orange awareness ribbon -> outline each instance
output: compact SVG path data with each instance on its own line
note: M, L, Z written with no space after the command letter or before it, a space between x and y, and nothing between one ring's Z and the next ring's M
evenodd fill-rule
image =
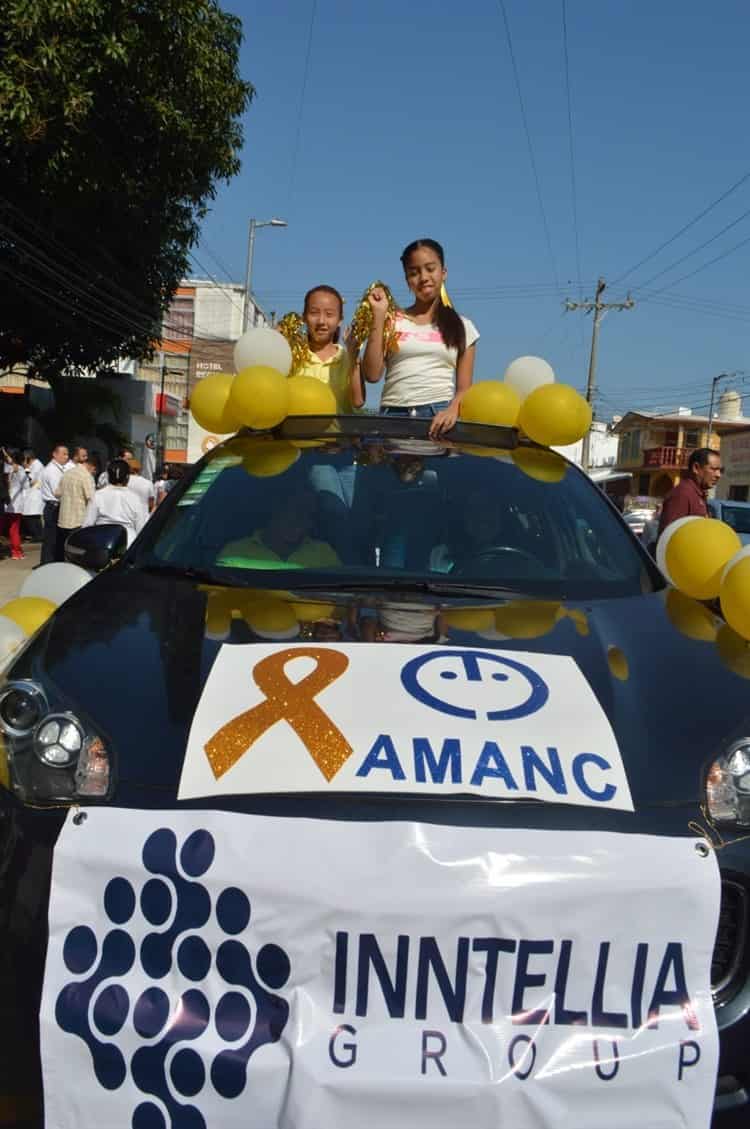
M347 656L334 648L294 647L273 654L258 662L253 669L253 680L266 697L264 701L225 724L204 746L216 780L226 773L262 735L279 721L286 720L304 744L327 781L331 780L352 753L352 748L341 732L324 711L314 700L317 695L341 676L350 664ZM286 662L299 657L312 658L316 663L316 668L297 683L292 682L285 673Z

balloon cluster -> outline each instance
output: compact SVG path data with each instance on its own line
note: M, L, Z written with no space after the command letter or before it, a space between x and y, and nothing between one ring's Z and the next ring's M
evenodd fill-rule
M190 408L197 423L206 430L220 435L232 433L243 427L259 430L273 428L289 415L331 415L336 413L335 396L325 384L311 377L288 376L293 364L293 354L286 337L267 326L249 329L237 342L233 353L237 375L218 373L207 376L198 383L191 394Z
M51 563L35 570L25 581L18 596L0 607L0 671L6 667L25 641L39 629L60 605L89 581L91 577L87 571L75 565L64 563Z
M672 522L662 534L657 544L656 557L659 568L670 583L684 595L698 601L719 599L722 615L729 626L741 639L750 640L750 546L743 548L737 533L728 524L713 518L690 516Z
M543 446L565 446L575 443L585 435L591 425L592 413L590 404L570 386L556 383L552 367L541 358L530 356L516 358L508 367L502 381L483 381L471 386L462 399L460 413L462 419L469 422L519 428L533 441Z
M271 592L263 593L238 589L227 589L208 587L200 589L206 592L206 604L205 621L207 637L222 641L229 635L233 618L243 620L254 633L263 638L279 641L292 639L298 636L302 625L333 618L335 614L334 605L312 601L302 602L290 598L291 594Z

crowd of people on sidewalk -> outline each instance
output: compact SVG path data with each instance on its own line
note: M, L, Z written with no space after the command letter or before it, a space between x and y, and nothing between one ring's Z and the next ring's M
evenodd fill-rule
M0 555L16 560L24 559L24 542L41 543L40 565L64 560L64 545L69 535L79 528L97 524L116 523L125 527L129 545L179 476L179 468L166 465L152 479L144 473L131 448L123 448L104 470L100 458L85 447L56 443L46 466L31 448L0 447L2 470L0 477L0 534L7 541L9 553L0 544Z

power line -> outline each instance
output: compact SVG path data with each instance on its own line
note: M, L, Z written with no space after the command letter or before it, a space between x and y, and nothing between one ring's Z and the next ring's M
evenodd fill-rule
M614 286L652 259L708 214L712 210L726 199L743 184L750 179L750 170L735 183L670 237L659 245L656 249L644 257L618 277L612 284Z
M544 206L536 160L525 109L518 67L516 61L509 22L506 8L505 0L498 0L499 5L503 18L508 48L518 97L522 121L530 159L541 218L551 266L556 288L560 289L559 278L551 241L550 231Z
M303 74L303 78L298 105L294 144L292 154L292 160L290 168L289 197L290 203L293 196L296 179L296 174L301 141L302 126L307 88L310 68L314 28L317 8L317 0L313 0L311 10Z
M750 208L711 237L663 269L641 284L636 284L635 289L640 290L648 286L657 279L668 273L687 259L693 256L727 232L736 226L750 215Z
M651 297L662 293L683 282L725 258L750 242L750 235L744 239L726 250L707 262L702 264L694 270L652 293Z
M563 38L568 125L572 208L573 214L575 245L576 267L578 278L582 277L580 250L576 179L574 149L572 111L569 69L569 60L566 5L566 0L562 0L562 16ZM579 300L582 300L583 293L581 284L579 282Z
M233 292L228 286L219 282L208 270L195 253L191 251L190 256L200 269L205 272L206 276L221 290L229 296L230 302L236 310L243 314L243 307L238 305L234 300ZM249 300L250 295L246 295L246 300Z

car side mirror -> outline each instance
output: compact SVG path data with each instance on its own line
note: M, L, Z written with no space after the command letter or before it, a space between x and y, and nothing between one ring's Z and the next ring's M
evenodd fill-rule
M91 571L100 571L107 567L113 560L123 555L127 547L127 534L125 528L118 524L104 524L80 528L69 535L65 542L64 554L67 561Z

